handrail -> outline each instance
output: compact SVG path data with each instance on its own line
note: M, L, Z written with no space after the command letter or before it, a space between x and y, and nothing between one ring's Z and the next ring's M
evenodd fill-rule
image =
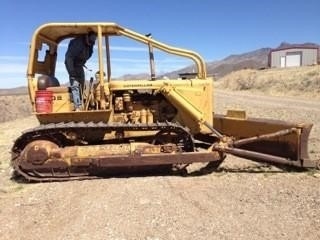
M168 53L173 54L180 56L189 58L193 60L197 68L198 72L197 71L198 78L203 79L207 78L206 77L206 67L205 62L201 56L197 53L196 52L180 48L170 46L153 39L140 34L131 30L124 28L119 30L119 33L130 38L148 45L149 44L151 43L153 47L157 48Z

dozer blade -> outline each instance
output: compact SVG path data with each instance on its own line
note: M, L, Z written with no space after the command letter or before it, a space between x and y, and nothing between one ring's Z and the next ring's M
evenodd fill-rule
M312 126L312 124L301 123L301 124L275 120L255 118L246 118L244 113L241 117L232 116L225 115L215 115L214 120L214 128L224 135L232 138L232 140L227 143L213 146L214 149L259 162L265 162L273 164L281 164L303 167L319 167L319 163L310 160L308 154L308 139Z

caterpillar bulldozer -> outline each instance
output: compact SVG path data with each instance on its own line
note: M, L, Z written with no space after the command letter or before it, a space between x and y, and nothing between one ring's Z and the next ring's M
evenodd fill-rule
M319 168L319 161L309 160L307 145L312 124L304 123L294 123L268 119L248 118L243 111L229 110L226 115L215 114L213 99L213 78L207 77L205 60L196 52L171 46L111 22L90 22L88 23L47 23L37 28L32 37L27 71L28 89L33 112L39 121L39 126L25 131L13 143L11 163L15 173L30 181L60 181L95 178L106 172L144 167L158 168L168 166L184 169L189 163L202 162L218 168L228 154L255 161L279 165L288 165L303 168ZM75 111L69 85L60 85L60 81L68 82L68 78L58 80L56 70L58 55L58 48L64 40L88 33L88 31L96 32L97 73L94 78L86 80L87 87L81 94L82 107L80 111ZM143 44L149 54L147 58L150 66L150 78L137 80L119 79L112 76L110 39L121 37ZM156 76L155 68L154 50L191 60L196 70L182 74L178 77L171 79ZM39 59L40 52L45 45L47 49L43 59Z

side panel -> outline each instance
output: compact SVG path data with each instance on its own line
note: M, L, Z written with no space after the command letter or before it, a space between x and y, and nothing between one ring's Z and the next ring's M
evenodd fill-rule
M51 113L37 113L36 116L41 124L59 123L62 122L83 122L85 123L92 122L96 123L101 122L108 122L110 118L111 112L110 110L99 110L95 111L84 111L78 112L70 111L72 112Z
M192 86L188 87L175 87L174 91L178 93L184 100L180 102L177 102L171 99L171 103L178 109L178 121L189 128L192 133L208 133L212 132L202 123L205 122L212 122L213 118L213 114L212 113L213 109L212 86L212 80L192 80ZM191 114L190 112L196 112ZM199 115L195 116L192 115Z

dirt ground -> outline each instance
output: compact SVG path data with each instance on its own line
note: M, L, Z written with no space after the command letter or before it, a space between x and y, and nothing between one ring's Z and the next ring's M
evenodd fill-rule
M185 239L320 239L320 171L289 172L264 164L259 164L229 155L218 171L202 175L176 176L171 175L153 176L137 176L57 183L26 184L10 181L9 150L14 140L23 130L38 125L35 117L27 117L0 124L0 239L46 239L50 240L75 239ZM309 151L311 159L320 159L320 102L312 99L306 100L294 98L272 97L235 92L225 92L220 90L216 92L215 105L217 113L225 113L226 109L246 109L249 116L264 117L301 122L310 122L314 123L309 142ZM199 167L195 164L190 167L190 171Z

